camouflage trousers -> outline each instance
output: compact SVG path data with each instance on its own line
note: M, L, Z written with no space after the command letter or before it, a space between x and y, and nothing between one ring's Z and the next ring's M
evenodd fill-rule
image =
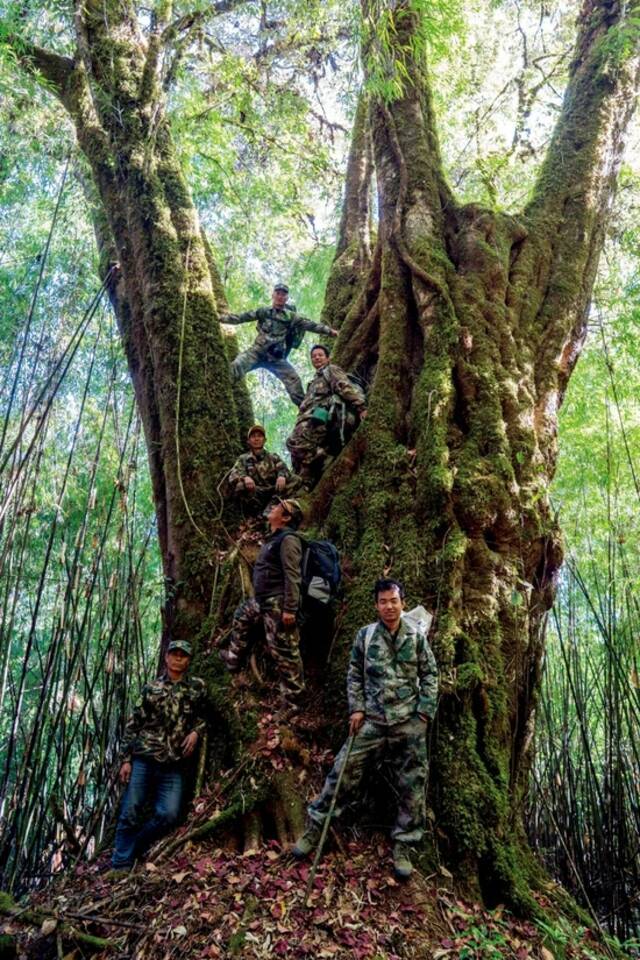
M253 491L248 491L243 482L239 481L231 493L241 508L244 515L248 517L254 517L262 514L265 509L276 497L285 498L295 497L300 492L302 485L300 477L294 474L287 481L285 488L281 492L276 493L275 485L265 486L257 485Z
M282 624L282 597L273 597L259 603L253 598L248 598L235 610L231 640L227 650L227 659L239 663L247 654L252 626L262 622L268 651L274 662L279 676L281 694L286 700L295 702L305 689L302 660L300 653L300 640L298 626L286 627Z
M291 434L287 439L286 444L291 456L293 470L297 473L305 484L316 481L320 475L328 455L324 447L327 439L327 429L326 424L315 421L306 415L300 418L296 423Z
M355 795L361 783L366 761L385 750L395 775L394 787L397 798L397 816L391 835L394 840L413 843L420 841L425 830L425 794L427 770L426 735L426 723L417 716L402 723L386 725L366 719L355 737L334 811L334 816L339 816L347 805L355 799ZM309 819L321 825L327 817L347 750L347 742L342 747L319 795L308 807Z
M301 379L294 367L285 359L269 358L263 348L253 346L238 355L231 365L232 379L238 381L252 370L260 368L267 370L279 379L287 391L292 402L299 407L304 397L304 391Z

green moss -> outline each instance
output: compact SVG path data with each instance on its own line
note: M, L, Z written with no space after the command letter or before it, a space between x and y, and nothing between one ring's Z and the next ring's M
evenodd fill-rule
M18 908L12 896L7 891L0 891L0 915L9 915L14 910Z
M17 941L14 937L8 934L0 934L0 960L13 960L18 957Z
M458 665L456 671L456 688L461 691L468 690L483 683L485 679L485 674L483 669L478 663L463 663Z

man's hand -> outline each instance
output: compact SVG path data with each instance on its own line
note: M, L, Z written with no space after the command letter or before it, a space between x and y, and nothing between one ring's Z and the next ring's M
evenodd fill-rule
M254 481L251 477L245 477L244 484L246 489L251 492L255 490L256 485Z
M284 611L281 618L283 626L286 627L291 627L295 625L296 621L296 615L294 612Z
M339 333L338 329L330 328L330 335L333 337L337 337Z
M286 479L283 475L276 478L275 488L276 492L280 493L284 491L286 487Z
M198 735L197 731L191 731L183 740L181 745L183 757L189 757L193 752L196 746L198 739Z
M119 780L121 784L125 785L129 783L131 775L132 765L130 761L126 761L122 763L119 772Z
M364 420L367 416L367 412L366 408L362 408L364 409L361 409L359 414L360 416L360 420Z
M365 716L364 712L353 712L350 717L349 728L349 734L352 735L356 734L360 729L364 722Z

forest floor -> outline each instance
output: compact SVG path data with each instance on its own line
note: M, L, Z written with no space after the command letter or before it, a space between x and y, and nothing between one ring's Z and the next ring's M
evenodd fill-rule
M346 829L332 830L307 902L306 893L311 864L296 862L286 847L271 839L247 851L224 845L216 834L201 840L193 832L217 820L225 808L224 793L240 768L235 768L194 801L187 823L155 847L150 860L124 875L109 871L109 853L104 853L95 863L82 863L18 905L0 892L0 960L85 960L214 960L218 958L312 960L492 960L503 956L516 960L600 960L612 957L594 931L558 918L556 887L549 885L548 898L534 893L549 921L544 923L520 920L501 907L489 911L457 892L452 875L443 867L428 876L417 871L404 885L394 879L390 843L379 831ZM310 770L316 787L333 756L315 745L315 737L281 728L264 705L250 764L244 770L247 792L262 768L304 776ZM244 708L256 703L250 685L237 684ZM292 766L293 757L304 760L303 768Z
M592 930L557 924L541 925L519 920L501 907L491 911L457 896L446 872L424 877L417 872L403 885L393 878L389 843L380 836L350 839L344 833L338 849L334 839L316 874L308 906L304 896L311 865L298 863L273 840L256 851L242 853L222 849L212 841L188 844L164 862L140 864L132 873L113 877L96 865L84 865L30 898L28 914L23 911L3 924L3 932L15 940L17 951L0 955L41 960L80 960L85 957L142 960L200 960L222 958L331 958L335 960L389 960L510 957L514 960L552 960L556 958L595 960L604 956ZM109 946L79 942L77 931L107 940Z

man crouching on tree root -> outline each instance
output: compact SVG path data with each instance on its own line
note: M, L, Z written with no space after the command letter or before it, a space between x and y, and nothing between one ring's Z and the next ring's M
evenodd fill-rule
M234 497L242 506L248 516L256 516L262 512L268 504L276 495L291 496L300 485L299 478L292 476L287 466L277 454L267 451L265 447L266 433L263 425L255 424L248 430L247 439L249 452L241 455L236 461L227 477L227 488L229 495Z
M254 595L243 602L235 611L231 639L227 649L220 651L220 655L228 669L233 672L239 670L249 645L249 635L251 626L262 621L268 650L277 668L284 707L295 710L305 689L297 618L300 600L302 549L300 537L295 533L302 519L302 510L297 500L277 498L266 514L270 532L255 561L252 578Z
M123 760L120 770L120 782L127 785L118 821L111 865L115 870L130 870L136 858L143 855L156 840L171 830L179 816L183 794L185 759L192 755L205 730L204 707L205 685L203 679L186 676L192 653L191 645L185 641L171 641L168 646L165 658L166 672L158 679L144 685L141 699L126 725L122 752ZM153 816L141 826L140 821L144 808L150 800L154 805Z
M345 758L348 758L334 812L337 817L360 785L367 758L385 748L395 772L398 801L396 822L392 830L394 871L398 879L407 879L412 872L411 847L422 839L425 826L425 795L427 768L426 727L435 714L437 690L437 666L423 628L402 614L404 606L404 590L402 584L392 579L380 579L375 584L374 593L378 622L361 628L355 638L347 674L349 713L349 739L342 747L319 795L308 807L309 826L293 847L294 857L301 859L310 854L319 843L323 823L328 815Z

